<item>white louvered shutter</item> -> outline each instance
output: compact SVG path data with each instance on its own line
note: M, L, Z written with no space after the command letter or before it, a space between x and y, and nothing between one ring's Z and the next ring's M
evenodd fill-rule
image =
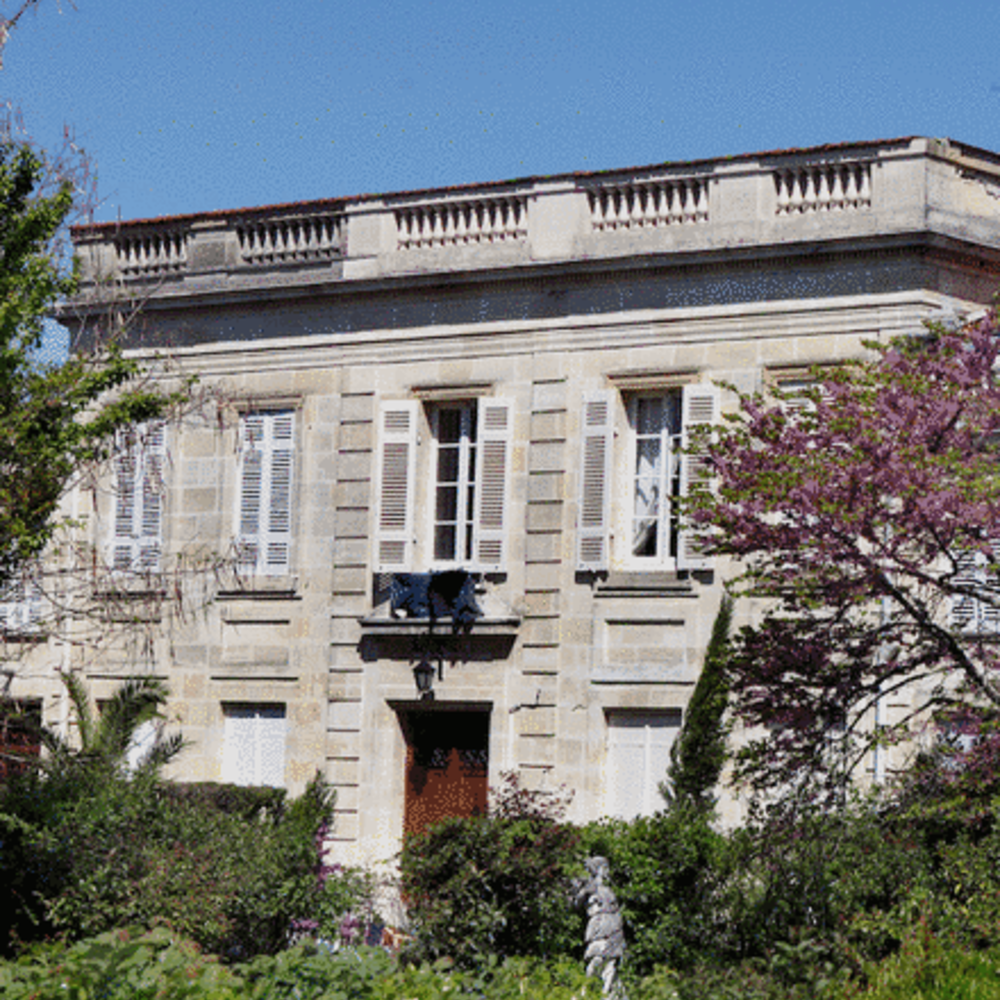
M225 722L222 773L222 780L241 785L253 785L284 786L285 747L287 730L285 709L283 705L251 705L225 705Z
M238 562L242 571L266 575L281 575L289 573L292 530L292 485L294 454L294 411L276 411L247 414L241 422L241 458L238 521Z
M478 401L478 429L477 452L479 466L476 470L473 569L479 572L502 572L506 569L507 546L507 506L513 414L512 400L491 396Z
M584 394L581 433L580 493L577 538L577 569L584 571L602 571L609 569L610 521L610 495L612 476L613 425L615 394L611 389Z
M984 589L988 591L994 600L980 600L981 631L985 634L995 634L1000 633L1000 606L995 602L1000 596L1000 580L996 571L990 565L984 568ZM1000 539L991 539L992 565L1000 564Z
M951 598L950 617L950 625L954 630L965 633L978 632L979 602L973 595L957 594ZM981 553L970 550L964 550L956 556L956 571L953 582L959 586L976 587L981 581L981 574L977 562L983 558Z
M164 422L157 421L137 427L126 437L122 436L114 463L116 486L112 551L112 565L115 570L126 572L158 572L161 567L164 478L166 455L166 427Z
M718 420L719 410L719 392L717 387L708 383L684 385L682 393L682 448L685 452L690 446L690 433L695 427L715 424ZM711 568L713 562L712 557L705 555L701 550L695 533L687 529L682 529L678 536L677 569L682 570ZM682 495L687 495L694 485L704 482L708 475L706 461L701 455L683 453L680 457L680 486Z
M413 568L413 542L415 471L418 418L418 403L414 401L395 401L382 404L379 417L380 444L378 477L379 495L375 540L375 573L407 572Z
M1000 630L1000 607L990 601L970 595L961 594L952 596L950 610L950 624L953 629L967 634L997 634ZM998 574L991 569L987 556L980 551L965 550L957 556L957 571L954 578L955 583L1000 596ZM1000 561L1000 541L994 540L991 544L994 562Z

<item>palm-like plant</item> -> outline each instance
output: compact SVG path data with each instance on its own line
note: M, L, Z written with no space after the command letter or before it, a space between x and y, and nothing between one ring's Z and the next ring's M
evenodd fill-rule
M125 770L141 727L146 723L163 719L161 710L168 698L168 688L162 679L150 676L138 676L125 679L98 713L93 711L87 689L80 677L72 673L60 673L61 678L71 702L77 723L78 745L74 746L53 730L43 727L40 740L47 753L41 765L51 773L71 771L81 766L104 768L118 772ZM164 737L159 733L150 747L139 758L133 770L146 774L155 774L184 748L186 743L179 734Z

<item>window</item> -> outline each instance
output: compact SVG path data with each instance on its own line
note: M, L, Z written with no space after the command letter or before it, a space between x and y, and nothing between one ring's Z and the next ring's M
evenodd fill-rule
M613 562L624 567L686 570L709 567L711 561L700 552L695 539L680 523L678 501L701 470L699 456L685 453L692 427L716 422L719 396L713 385L699 384L632 392L623 396L612 389L584 396L578 537L578 568L582 570L607 570ZM623 421L625 433L615 438L617 419Z
M288 574L290 565L292 482L294 436L294 413L289 410L250 413L243 415L240 424L239 479L238 507L236 516L238 526L237 549L238 566L241 572L266 576Z
M435 407L432 413L435 449L434 482L433 559L435 563L470 563L473 557L473 544L475 517L477 421L477 407L474 401L459 404Z
M223 781L241 785L284 786L286 727L285 706L281 704L224 704L223 711L225 720L222 777Z
M680 494L681 403L679 390L664 394L631 397L628 402L630 433L630 487L631 511L626 540L628 554L635 559L663 562L666 556L677 557L679 519L676 501Z
M42 593L37 584L30 581L11 582L0 596L0 632L5 638L38 636L42 629L43 603Z
M502 572L506 564L507 501L512 410L510 401L492 396L468 400L430 402L424 410L417 401L385 402L380 413L379 500L377 519L375 564L377 572L409 572L421 569L459 567L478 572ZM428 431L428 447L419 446L421 427ZM417 516L426 503L425 518Z
M641 815L650 815L666 805L658 787L666 780L671 746L680 728L682 715L679 709L611 710L607 712L606 812L612 816L628 819Z
M121 572L154 573L161 569L164 486L164 470L166 455L166 425L161 420L135 427L119 435L114 463L115 497L111 561L113 570Z

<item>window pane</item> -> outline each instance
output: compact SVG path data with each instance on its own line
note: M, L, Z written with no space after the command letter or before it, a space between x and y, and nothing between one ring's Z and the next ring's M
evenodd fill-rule
M458 408L443 408L438 411L437 438L439 444L450 443L456 443L461 439L462 421L462 410Z
M456 551L456 525L437 525L435 529L434 548L434 559L439 560L451 561L455 559Z
M457 520L458 506L458 486L439 486L436 492L435 518L440 522L446 521L451 522Z
M438 450L437 477L437 483L453 483L458 481L460 456L457 447L443 447Z

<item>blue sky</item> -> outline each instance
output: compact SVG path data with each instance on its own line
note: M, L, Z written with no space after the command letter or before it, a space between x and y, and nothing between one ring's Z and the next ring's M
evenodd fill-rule
M24 16L5 50L0 95L21 108L31 132L51 144L68 123L96 161L102 200L96 219L134 218L706 157L824 143L919 134L948 137L1000 151L1000 3L975 0L819 4L722 0L603 2L439 0L258 2L254 0L75 0L40 0L37 12ZM9 17L19 4L6 0L0 8Z

